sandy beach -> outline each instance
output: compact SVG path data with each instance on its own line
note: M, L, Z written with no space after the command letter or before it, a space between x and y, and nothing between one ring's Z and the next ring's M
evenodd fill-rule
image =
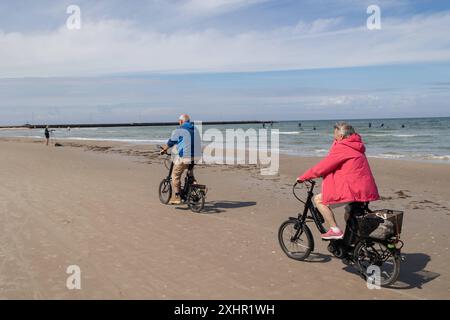
M260 176L258 168L241 166L199 166L196 170L196 177L209 188L205 213L195 215L184 206L164 206L158 201L157 186L167 172L154 147L102 142L63 141L63 147L46 147L41 140L9 138L0 140L0 282L0 299L433 299L450 299L449 235L450 225L450 169L449 165L370 158L370 162L383 200L372 203L372 207L405 210L402 239L405 243L402 253L405 257L397 287L393 289L369 290L364 282L354 271L329 254L316 229L312 226L317 248L308 263L288 259L278 246L277 233L279 225L290 216L296 216L300 206L291 193L291 187L297 175L316 162L318 158L282 157L280 163L280 176ZM82 290L67 290L66 285L68 265L79 265L82 273ZM343 209L337 209L337 217L343 221Z

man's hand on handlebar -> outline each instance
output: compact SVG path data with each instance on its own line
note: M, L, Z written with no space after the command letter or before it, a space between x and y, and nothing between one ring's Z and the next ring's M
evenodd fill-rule
M168 146L166 145L162 146L160 146L160 155L167 154L168 148Z

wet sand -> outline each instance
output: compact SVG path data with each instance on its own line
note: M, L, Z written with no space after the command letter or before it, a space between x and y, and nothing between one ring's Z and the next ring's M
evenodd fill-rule
M405 259L396 289L369 290L361 278L328 253L315 228L311 225L316 242L316 249L309 262L300 262L287 258L278 246L277 233L279 225L290 216L295 216L300 207L291 194L291 186L296 176L319 159L282 156L280 176L261 176L255 166L201 166L196 169L197 179L209 187L205 214L194 214L184 206L165 206L159 203L157 192L158 183L168 173L153 146L130 146L118 143L62 141L63 147L47 147L40 141L28 139L2 139L0 158L0 299L285 299L450 299L449 239L450 217L450 169L448 165L377 159L370 160L383 201L373 202L372 207L405 210L402 239L406 242L403 251ZM67 290L66 285L66 267L77 264L81 269L81 290ZM337 209L337 215L342 222L342 209Z

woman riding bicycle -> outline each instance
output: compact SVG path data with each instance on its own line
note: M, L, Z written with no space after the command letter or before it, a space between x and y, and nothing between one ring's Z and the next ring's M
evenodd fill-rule
M352 202L366 202L375 201L380 199L375 181L365 154L365 147L359 134L357 134L352 126L344 122L334 125L334 141L327 156L315 166L306 171L303 175L299 176L297 180L301 182L321 177L323 178L322 188L322 192L314 197L314 203L330 227L329 231L321 236L324 240L339 239L343 238L343 232L337 225L332 209L343 206Z

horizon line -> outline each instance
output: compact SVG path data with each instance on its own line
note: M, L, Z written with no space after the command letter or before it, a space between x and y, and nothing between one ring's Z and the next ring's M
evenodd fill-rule
M55 128L80 127L128 127L135 126L133 127L146 126L167 126L178 125L178 122L170 121L163 121L159 122L134 122L118 123L79 123L45 124L31 124L27 123L22 125L0 125L0 129L17 128L26 128L30 129L37 128L42 128L47 126ZM310 119L282 120L234 120L218 121L214 120L208 121L200 121L207 125L246 124L258 124L269 123L290 122L313 121L337 121L341 120L356 121L369 120L373 121L380 120L399 120L422 119L427 119L450 118L450 116L424 116L420 117L399 117L377 118L348 118ZM198 121L191 121L194 122L200 122Z

